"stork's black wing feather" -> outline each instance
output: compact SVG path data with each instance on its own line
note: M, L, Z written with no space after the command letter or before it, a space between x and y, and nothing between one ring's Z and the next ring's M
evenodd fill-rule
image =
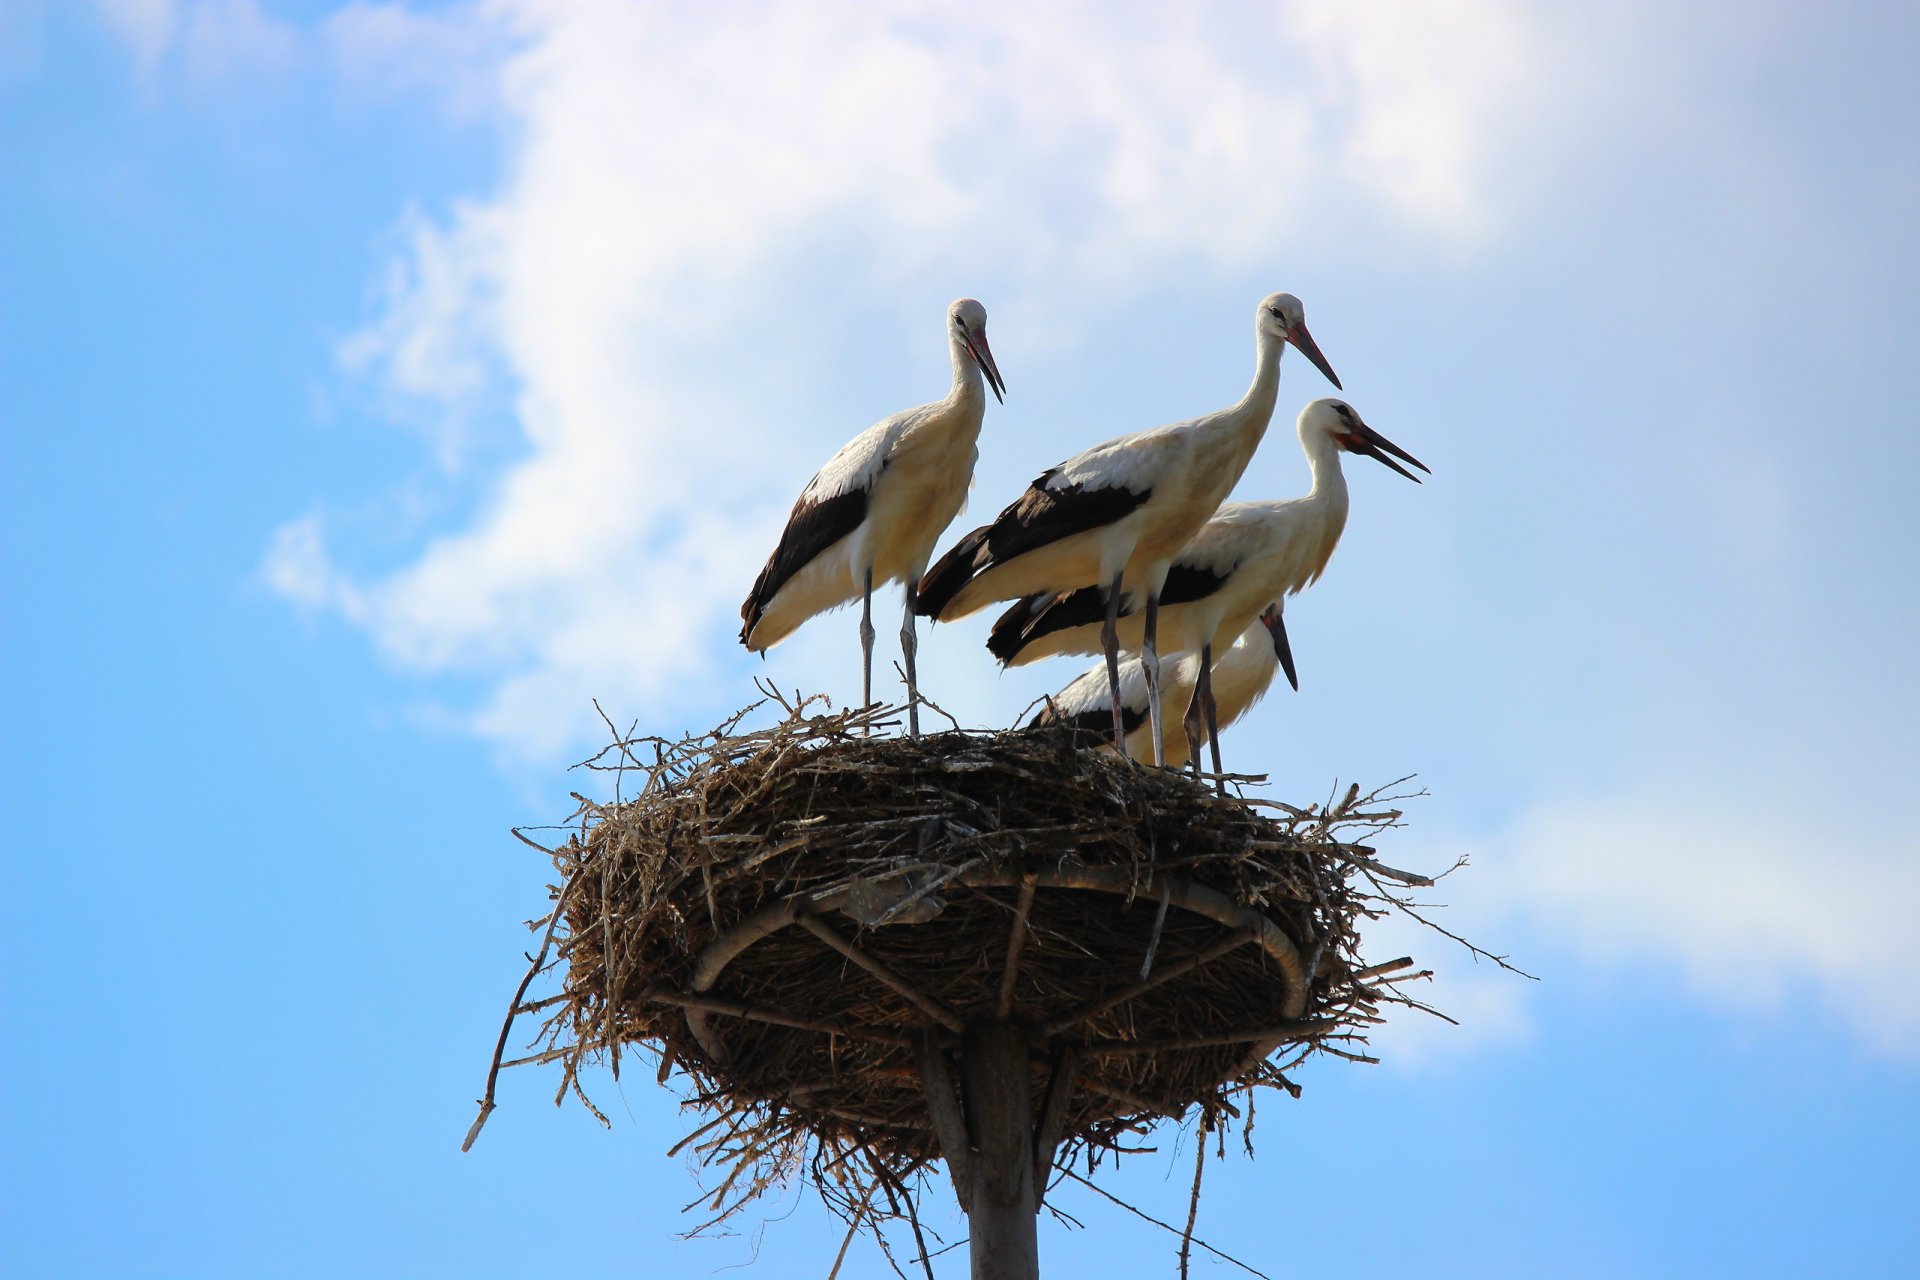
M1146 502L1153 490L1135 490L1120 486L1089 488L1075 484L1050 489L1047 484L1059 471L1056 467L1045 472L991 523L966 535L928 571L921 582L915 612L936 618L972 578L994 566L1073 535L1116 522Z
M1030 596L1015 603L998 618L991 629L987 644L990 651L1003 665L1010 663L1033 638L1072 626L1105 622L1106 590L1099 586L1089 586L1058 594Z
M1223 572L1207 567L1185 564L1176 560L1171 567L1159 596L1161 606L1165 607L1205 599L1221 589L1237 566L1231 566Z
M748 644L751 633L774 596L790 579L824 551L854 531L866 517L870 499L870 488L857 486L824 498L814 499L804 493L796 503L778 545L761 572L741 608L743 623L740 637L743 645Z
M1027 645L1044 636L1075 627L1105 622L1106 590L1100 586L1089 586L1049 596L1037 595L1019 601L1000 616L991 630L986 647L1003 665L1011 663ZM1162 607L1204 599L1219 590L1231 574L1231 568L1224 572L1175 561L1159 596ZM1135 612L1123 603L1122 614Z
M1106 737L1111 734L1112 714L1110 705L1104 702L1098 707L1067 715L1059 714L1054 703L1049 701L1024 728L1028 730L1056 727L1093 733ZM1130 707L1122 707L1122 723L1124 731L1130 734L1147 720L1147 712Z

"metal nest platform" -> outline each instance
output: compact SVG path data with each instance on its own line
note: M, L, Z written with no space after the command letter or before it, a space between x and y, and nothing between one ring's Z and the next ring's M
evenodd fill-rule
M617 774L614 802L586 801L566 841L548 849L558 876L541 946L500 1036L503 1051L517 1016L538 1021L531 1054L494 1065L475 1134L493 1107L494 1079L503 1065L560 1063L562 1098L591 1064L619 1069L637 1050L662 1079L683 1072L687 1104L707 1114L685 1143L722 1178L708 1205L718 1220L794 1174L806 1175L855 1223L912 1212L911 1180L945 1159L965 1206L982 1142L968 1111L970 1064L987 1037L1006 1067L1002 1105L1028 1126L1035 1204L1055 1167L1092 1166L1160 1119L1200 1112L1212 1129L1241 1115L1256 1087L1299 1091L1287 1073L1315 1052L1365 1059L1361 1042L1385 1003L1413 1004L1393 984L1417 975L1406 958L1370 965L1359 954L1358 922L1395 905L1403 887L1431 882L1380 864L1364 840L1400 820L1386 799L1358 794L1308 808L1216 794L1209 782L1119 759L1066 731L867 736L896 713L883 709L810 715L813 702L779 702L773 727L747 732L741 719L686 741L622 740L588 764Z

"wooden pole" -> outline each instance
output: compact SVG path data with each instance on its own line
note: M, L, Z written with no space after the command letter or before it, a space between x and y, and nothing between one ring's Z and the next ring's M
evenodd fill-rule
M961 1085L971 1150L966 1161L970 1184L962 1198L969 1215L972 1280L1038 1280L1037 1217L1039 1204L1035 1169L1036 1131L1032 1105L1029 1039L1023 1029L1006 1021L969 1026L963 1035L961 1051Z

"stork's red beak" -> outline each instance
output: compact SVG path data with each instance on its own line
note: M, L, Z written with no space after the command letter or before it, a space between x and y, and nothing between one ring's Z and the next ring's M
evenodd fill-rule
M1397 457L1430 474L1430 468L1355 417L1353 430L1340 438L1349 451L1372 457L1404 476L1419 483L1419 478L1393 460Z
M997 368L984 333L964 332L962 336L969 353L981 370L997 401L1004 404L1004 382Z
M1343 389L1341 383L1309 332L1304 321L1289 328L1286 335L1287 340L1299 350L1338 389Z
M1299 687L1295 666L1280 607L1276 604L1271 606L1260 615L1259 620L1270 632L1276 656L1292 688L1297 692Z

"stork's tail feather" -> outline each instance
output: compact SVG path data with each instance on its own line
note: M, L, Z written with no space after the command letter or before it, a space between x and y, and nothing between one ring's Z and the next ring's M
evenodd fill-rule
M757 578L751 590L741 605L740 612L743 622L739 635L740 643L749 649L754 649L751 640L752 633L764 614L771 594L767 588L775 563L770 559Z
M1104 622L1106 606L1106 590L1096 585L1053 594L1037 594L1018 601L995 621L987 643L990 652L1005 666L1016 664L1022 652L1035 641L1059 631ZM1127 600L1122 598L1121 613L1131 613Z
M996 620L991 629L987 643L990 653L1004 666L1011 664L1028 639L1030 623L1043 612L1053 597L1046 594L1037 594L1017 601Z
M974 577L984 556L990 526L983 526L964 536L926 572L918 584L913 607L916 614L937 620L958 594Z

